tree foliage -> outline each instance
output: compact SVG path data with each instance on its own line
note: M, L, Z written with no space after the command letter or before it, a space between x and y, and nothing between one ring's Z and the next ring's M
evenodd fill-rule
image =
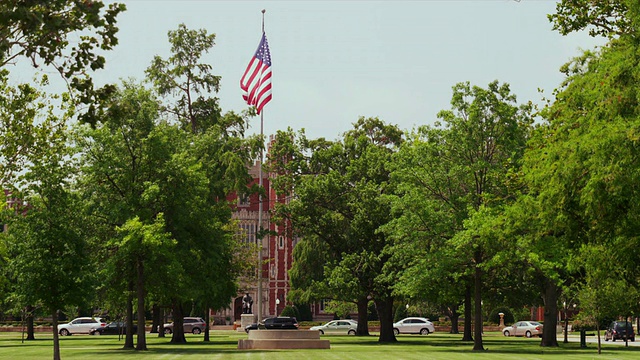
M611 38L616 36L627 35L637 36L640 24L638 18L640 7L636 0L607 0L603 1L585 0L561 0L556 5L556 13L548 15L549 20L554 24L553 29L558 31L564 35L586 29L591 36L603 36Z
M111 49L118 44L116 18L125 8L124 4L113 3L106 7L102 1L86 0L19 0L4 2L0 5L0 67L6 69L8 64L13 64L23 59L29 60L33 67L52 66L67 82L71 90L78 95L78 102L87 106L86 111L80 117L87 122L95 122L98 108L97 104L112 89L108 86L96 90L89 72L104 68L106 59L99 52Z
M367 334L366 320L368 297L374 298L381 318L381 330L380 341L395 341L392 330L393 299L390 287L394 280L394 267L387 262L389 256L385 251L388 245L386 235L376 230L390 219L389 207L381 195L391 191L388 181L389 172L386 167L391 155L402 141L402 133L396 126L386 124L377 118L360 118L352 130L346 132L341 140L332 142L323 139L307 140L302 132L298 138L291 132L279 132L269 158L271 169L279 175L273 182L279 194L293 194L291 202L277 208L278 217L290 219L294 228L303 239L295 253L296 261L291 269L292 283L297 286L306 285L311 292L295 300L308 300L326 298L358 304L359 321L358 334ZM327 263L322 267L322 260Z

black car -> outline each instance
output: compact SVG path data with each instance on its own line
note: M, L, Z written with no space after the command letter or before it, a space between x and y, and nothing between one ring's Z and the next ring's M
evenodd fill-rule
M249 325L244 328L247 333L251 330L262 329L288 329L297 330L299 325L297 319L294 317L275 317L271 318L264 319L261 323L254 323Z
M633 328L632 323L625 321L613 321L608 327L605 333L605 341L611 340L614 341L617 339L621 339L623 340L626 338L631 341L635 341L635 336Z
M99 327L91 329L89 333L91 335L118 335L122 334L122 335L126 334L126 323L122 322L112 322L103 327ZM133 332L135 333L137 330L137 326L135 323L133 326Z

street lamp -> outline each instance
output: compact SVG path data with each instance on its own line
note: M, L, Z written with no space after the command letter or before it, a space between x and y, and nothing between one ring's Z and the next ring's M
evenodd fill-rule
M277 297L275 301L276 305L276 318L278 315L278 313L280 301L279 297L278 299Z

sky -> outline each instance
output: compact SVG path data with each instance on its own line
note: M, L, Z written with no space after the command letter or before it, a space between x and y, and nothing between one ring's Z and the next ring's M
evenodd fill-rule
M188 29L204 29L216 35L216 46L201 60L212 65L213 73L222 77L221 90L216 94L224 111L240 112L248 107L241 98L240 79L260 41L262 16L261 10L265 8L264 25L271 53L273 98L264 108L264 134L268 136L291 127L295 132L303 128L309 138L337 139L361 117L375 117L406 130L435 122L438 111L450 109L451 89L456 83L466 81L484 88L493 80L509 83L519 102L541 103L542 96L550 97L563 79L559 67L586 49L591 49L604 42L582 33L563 36L553 29L546 15L555 12L556 0L520 0L304 1L127 0L123 0L128 10L118 17L119 45L106 54L107 66L93 76L98 84L131 78L141 80L154 55L168 58L171 50L166 33L184 23ZM260 117L252 119L250 133L260 133Z

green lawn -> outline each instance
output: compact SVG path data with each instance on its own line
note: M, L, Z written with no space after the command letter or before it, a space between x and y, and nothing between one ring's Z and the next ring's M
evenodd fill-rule
M203 343L203 335L187 335L188 344L180 345L169 344L169 338L159 338L154 334L147 337L149 351L140 352L120 350L123 342L116 336L100 336L78 335L61 338L61 355L63 359L274 359L282 360L331 359L363 359L370 360L393 359L515 359L640 359L640 347L628 347L605 344L601 355L598 355L596 345L589 344L588 348L580 349L578 343L561 344L559 348L551 349L539 347L539 339L513 338L506 338L497 333L486 333L484 339L486 351L480 352L472 352L472 344L460 342L461 335L453 335L438 333L427 336L401 335L397 344L383 345L377 343L377 337L331 336L322 337L331 341L331 350L287 350L269 351L255 350L241 351L237 350L238 339L246 338L245 334L229 331L212 331L210 343ZM36 333L36 341L21 343L21 333L0 333L0 359L45 359L52 358L52 340L49 334Z

